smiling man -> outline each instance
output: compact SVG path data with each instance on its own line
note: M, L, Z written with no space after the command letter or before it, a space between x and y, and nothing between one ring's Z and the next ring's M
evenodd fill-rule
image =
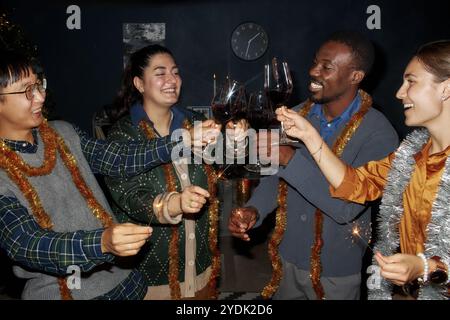
M249 241L248 230L259 225L266 216L276 208L279 216L287 216L286 228L279 250L283 265L283 275L274 299L360 299L360 288L362 260L370 234L370 207L338 200L331 197L326 180L305 147L296 149L281 145L279 158L282 166L277 175L265 178L256 189L245 207L235 209L229 220L229 229L236 236ZM358 166L375 159L381 159L395 149L399 140L394 130L386 118L372 107L372 98L358 87L371 68L374 58L373 48L370 42L359 34L351 32L338 32L329 37L316 52L309 74L311 78L309 88L311 95L309 100L293 108L303 115L317 128L324 140L342 160L352 166ZM356 225L362 238L352 239L352 228ZM311 154L320 156L321 146Z

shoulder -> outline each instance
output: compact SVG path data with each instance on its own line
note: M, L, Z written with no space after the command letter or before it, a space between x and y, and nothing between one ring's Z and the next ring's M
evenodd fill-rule
M293 109L291 110L298 111L302 109L306 106L306 102L309 100L306 100L298 104L291 108Z
M59 132L71 132L76 133L76 131L73 125L73 124L70 123L65 121L59 120L53 120L55 121L50 121L48 122L49 126L50 126L55 129Z
M354 137L364 146L369 145L372 150L380 150L384 152L392 152L398 147L399 139L396 131L384 114L372 107L367 113L360 127L359 134Z
M67 142L74 142L78 143L82 136L86 136L86 133L82 131L71 123L64 121L60 120L56 120L54 121L50 121L48 122L49 126L56 130L57 133Z
M204 121L207 119L206 118L202 113L188 109L184 107L178 106L174 106L173 108L174 112L177 112L187 119L191 122L200 121Z
M381 130L388 130L396 132L395 131L395 130L390 122L385 115L374 107L371 107L365 116L365 121L364 126L369 128L370 129L378 131Z
M107 136L107 140L126 140L135 139L139 136L139 132L137 127L133 125L130 115L126 115L115 122L108 131Z

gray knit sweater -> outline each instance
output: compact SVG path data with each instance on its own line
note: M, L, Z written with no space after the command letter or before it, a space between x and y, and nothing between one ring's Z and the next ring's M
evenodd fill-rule
M49 214L54 225L53 230L57 232L73 232L79 230L94 230L102 227L101 222L96 218L88 207L85 200L76 187L69 172L58 154L55 167L50 175L28 178L38 194L45 211ZM91 272L82 274L80 289L71 290L74 299L91 299L109 292L128 276L131 270L127 270L108 264L104 264L94 268ZM78 167L86 182L99 202L108 213L112 212L102 191L90 169L81 149L80 140L72 125L61 121L48 122L61 135L77 162ZM16 265L14 272L19 277L27 280L22 296L23 299L61 299L57 281L57 277L34 270L26 270ZM0 194L16 197L23 206L32 214L29 204L14 182L10 180L4 171L0 169ZM20 153L21 157L29 164L36 167L43 164L44 152L42 138L38 135L39 148L35 154Z

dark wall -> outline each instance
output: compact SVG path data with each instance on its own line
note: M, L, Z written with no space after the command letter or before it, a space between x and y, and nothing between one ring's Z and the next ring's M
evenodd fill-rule
M45 1L2 0L11 20L21 25L30 39L37 44L57 107L56 112L63 118L89 131L92 114L106 104L110 103L118 90L122 68L122 22L166 22L166 44L175 54L183 79L183 91L180 103L184 105L209 105L213 90L213 74L223 77L228 74L233 78L246 83L251 91L262 86L262 65L274 55L282 56L290 63L295 79L295 94L291 102L297 103L306 97L308 80L307 73L314 51L328 34L339 29L351 29L363 32L376 44L378 57L373 80L369 81L369 88L380 110L385 113L402 136L408 131L403 124L402 105L395 100L395 93L400 85L403 70L416 47L424 42L450 37L449 20L450 5L448 0L409 1L405 0L378 1L354 0L333 1L329 0L305 1L271 0L223 1L99 1L94 4L86 1ZM243 21L253 21L259 23L267 30L270 41L269 49L263 57L254 62L245 62L234 56L230 47L230 36L234 28ZM72 3L81 7L81 30L68 30L66 26L66 7ZM381 7L381 30L367 30L367 7L373 3Z

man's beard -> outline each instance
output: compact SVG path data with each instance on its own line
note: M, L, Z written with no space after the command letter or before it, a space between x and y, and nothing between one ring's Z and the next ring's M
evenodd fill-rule
M316 104L326 104L334 100L332 99L334 98L324 97L318 98L314 98L312 94L310 97L310 99L311 101Z
M323 96L319 98L315 98L313 94L311 92L310 99L313 103L320 104L326 104L339 99L343 94L344 96L344 91L343 93L337 94L333 96Z
M326 104L332 101L334 99L332 99L325 97L319 98L317 99L312 96L310 97L312 102L319 104Z

